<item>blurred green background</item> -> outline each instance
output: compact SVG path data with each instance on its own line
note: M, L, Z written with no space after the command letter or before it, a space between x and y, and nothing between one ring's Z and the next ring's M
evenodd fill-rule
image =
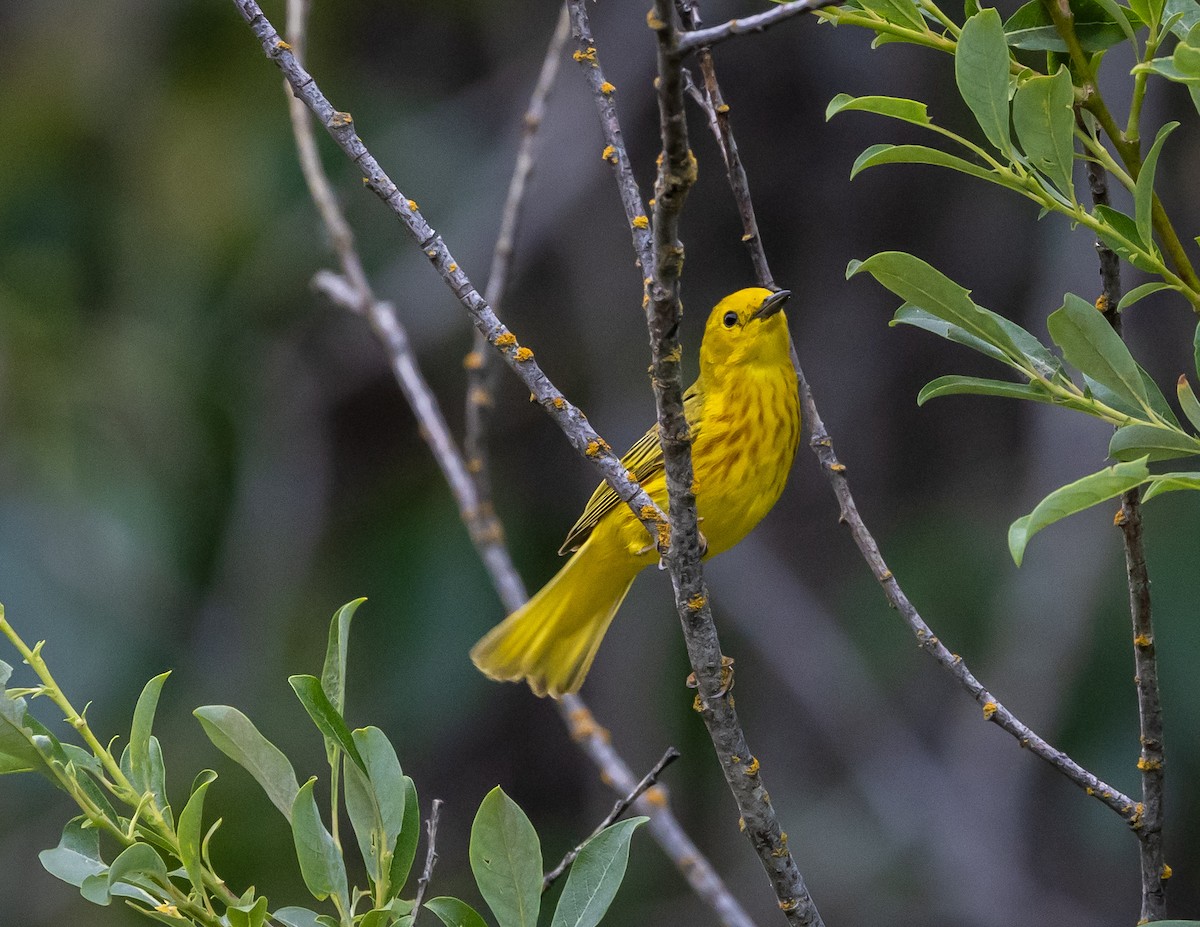
M103 738L125 731L136 694L149 676L173 668L157 722L176 802L205 765L222 773L207 802L226 822L212 845L216 864L236 888L253 882L277 906L304 900L287 828L250 779L209 745L189 711L206 703L236 704L293 757L301 777L323 773L323 751L285 679L320 667L329 615L348 599L367 595L353 634L349 720L386 729L423 798L445 798L435 892L472 895L465 841L478 800L498 782L526 808L555 858L590 830L613 802L547 702L479 677L465 652L502 613L371 333L308 289L330 254L295 162L280 77L229 2L118 0L94 5L52 1L0 4L0 574L0 602L27 640L45 639L51 668ZM1104 465L1107 429L1056 409L958 397L915 408L918 387L942 372L996 375L985 360L921 332L886 327L896 300L866 279L843 280L846 261L895 247L919 254L974 291L976 299L1039 332L1066 289L1094 298L1098 274L1088 235L978 182L925 168L881 168L848 182L851 161L868 143L916 139L916 130L851 113L825 125L823 108L836 92L906 95L929 101L934 119L977 135L954 90L951 59L903 45L868 51L869 36L804 20L720 47L717 60L778 282L796 291L789 312L798 349L863 511L896 573L931 625L997 695L1040 732L1128 794L1138 793L1136 714L1120 541L1107 506L1068 520L1035 539L1019 572L1005 550L1006 526L1053 488ZM827 923L1129 925L1137 919L1137 843L1116 818L1001 734L914 645L855 553L815 459L802 449L786 496L755 534L708 569L725 651L738 659L738 705L797 858ZM558 10L555 3L317 2L309 68L482 289L527 97ZM614 446L628 446L652 419L640 284L593 109L574 65L566 61L550 106L503 317ZM583 691L634 769L647 769L670 743L685 754L666 776L679 816L760 924L777 923L776 905L744 840L684 682L687 669L664 576L639 580ZM1170 905L1179 917L1200 908L1200 710L1192 684L1200 648L1200 497L1177 493L1147 507L1146 520L1167 721ZM526 582L536 587L557 568L554 552L597 479L512 377L502 376L494 441L496 500ZM469 322L450 294L332 145L321 143L379 294L395 300L451 423L460 431ZM135 914L93 907L38 866L74 807L40 777L0 780L0 926L128 925ZM686 340L694 348L708 306L753 280L715 146L691 111L700 176L684 216ZM640 6L610 2L593 7L593 25L643 190L649 191L657 142L651 80L654 45ZM714 923L644 833L610 922L674 925ZM1158 170L1177 225L1188 239L1198 228L1200 125L1181 87L1152 85L1148 121L1184 117ZM1132 350L1165 388L1188 368L1194 319L1181 303L1149 297L1125 319ZM711 24L748 8L714 2L703 9ZM1128 65L1117 49L1107 65L1117 94Z

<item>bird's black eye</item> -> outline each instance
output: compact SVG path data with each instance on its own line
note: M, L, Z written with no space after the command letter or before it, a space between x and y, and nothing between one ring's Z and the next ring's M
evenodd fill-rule
M733 328L737 323L739 319L737 312L731 310L724 314L723 323L726 328Z

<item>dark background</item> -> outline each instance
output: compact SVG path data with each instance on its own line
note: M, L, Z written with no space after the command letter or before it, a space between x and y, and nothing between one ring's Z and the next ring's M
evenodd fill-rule
M321 743L286 684L287 674L319 671L330 614L348 599L367 595L352 636L349 720L387 730L423 799L445 798L435 892L475 897L465 859L469 825L480 798L498 782L527 809L554 860L601 819L613 800L547 703L478 676L465 653L502 615L438 472L365 324L313 295L308 281L331 257L295 162L280 77L229 2L0 4L0 600L26 640L44 639L51 669L103 738L126 731L136 693L151 675L173 668L157 721L177 806L199 768L219 770L208 808L226 819L212 852L233 887L254 883L274 907L305 902L286 826L248 777L209 745L189 712L204 703L236 704L292 756L300 776L326 775ZM975 299L1039 333L1067 289L1094 299L1099 278L1089 236L993 187L931 168L883 167L848 181L852 159L874 141L930 141L913 128L860 113L822 120L833 94L883 93L927 100L934 119L978 138L944 55L894 43L871 52L868 34L807 19L720 46L717 61L777 280L797 293L788 309L799 352L862 509L894 571L935 631L1026 722L1126 793L1139 795L1137 726L1120 538L1104 505L1038 535L1018 572L1006 551L1006 527L1053 488L1105 465L1107 427L1060 410L968 396L915 407L919 386L943 372L1004 375L986 360L923 332L886 326L897 301L866 277L844 282L846 262L887 248L913 251L974 291ZM914 644L854 551L814 457L802 448L786 494L758 531L708 569L724 650L738 659L738 706L796 856L827 924L1133 924L1138 916L1137 844L1122 823L1000 732ZM558 9L553 3L364 2L316 5L309 64L319 82L482 289L527 98ZM549 109L504 318L613 446L626 447L652 419L640 282L592 104L568 59ZM638 581L583 691L633 768L646 770L670 743L685 754L667 775L677 813L760 924L779 922L774 900L744 839L684 682L687 669L664 575ZM1150 504L1145 515L1167 724L1167 846L1172 914L1195 916L1200 905L1200 715L1192 680L1200 645L1200 497L1180 492ZM535 588L558 568L554 552L597 479L510 375L502 375L494 440L496 500L524 579ZM321 144L378 292L396 302L434 388L459 432L470 327L462 309L337 150ZM74 807L38 776L0 780L0 926L132 924L133 913L92 907L38 866ZM693 350L709 305L753 280L717 152L694 108L690 113L701 178L686 207L685 342ZM592 8L594 29L643 190L649 191L657 143L652 85L653 43L641 5L609 0ZM644 833L610 922L673 925L714 922ZM1185 241L1197 231L1197 118L1180 86L1151 83L1146 135L1168 118L1183 118L1160 163L1160 186ZM1166 391L1189 366L1194 318L1181 301L1149 297L1126 316L1129 344ZM1116 50L1105 63L1119 120L1129 55ZM710 2L708 23L749 10Z

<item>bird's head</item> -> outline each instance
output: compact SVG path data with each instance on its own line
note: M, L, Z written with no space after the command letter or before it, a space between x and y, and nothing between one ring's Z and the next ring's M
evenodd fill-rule
M707 321L701 348L700 371L713 373L747 365L771 365L787 363L789 354L789 338L786 318L781 309L792 293L786 290L774 291L756 287L739 290L721 300L712 310Z

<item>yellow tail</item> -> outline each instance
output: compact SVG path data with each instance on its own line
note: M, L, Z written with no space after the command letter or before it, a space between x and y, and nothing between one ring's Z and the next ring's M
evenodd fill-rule
M493 679L508 681L526 680L537 695L558 697L579 690L598 650L601 640L642 565L632 558L612 554L594 545L591 537L532 599L490 631L471 651L471 659L482 672Z

